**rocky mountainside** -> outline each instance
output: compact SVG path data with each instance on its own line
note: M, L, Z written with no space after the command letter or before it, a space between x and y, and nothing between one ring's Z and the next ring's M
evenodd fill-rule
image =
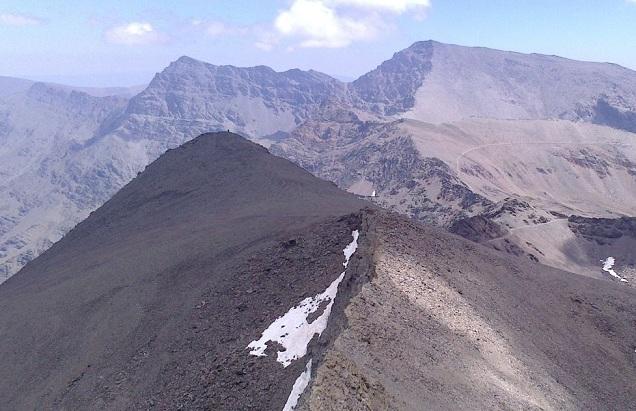
M64 89L42 83L34 83L25 90L0 98L0 282L15 272L22 266L56 241L87 213L82 201L73 202L69 200L68 186L77 175L56 168L55 163L62 161L90 142L90 138L98 132L102 126L120 115L126 105L126 99L121 97L95 97L82 92ZM87 198L88 207L94 208L102 203L91 203Z
M441 44L433 41L416 43L348 85L318 72L294 70L278 73L265 66L246 68L212 65L183 56L157 75L145 90L130 99L114 96L99 98L70 88L0 79L10 96L0 97L0 140L11 149L1 149L3 161L0 204L0 281L43 250L107 199L162 153L204 132L230 129L268 147L318 175L361 195L377 194L375 202L424 221L448 227L459 219L471 217L510 197L530 203L535 209L594 217L633 216L634 171L633 133L615 131L635 131L636 73L612 64L578 62L561 58ZM510 222L514 227L524 223L522 219ZM594 127L585 123L596 123L608 127Z
M474 192L461 180L456 172L450 165L439 158L419 150L411 134L404 130L400 122L387 122L364 121L352 112L342 110L337 121L308 121L293 132L289 138L271 147L272 152L295 162L318 176L335 182L341 187L356 194L373 198L376 203L385 207L414 217L424 222L445 226L456 220L481 211L491 203L487 198Z
M422 121L438 123L460 120L473 117L500 119L563 119L608 125L630 131L636 131L636 125L633 121L636 110L636 72L613 64L580 62L559 57L536 54L524 54L477 47L466 47L428 41L416 43L395 55L376 69L351 84L363 101L362 105L384 115L398 115Z
M289 138L273 146L272 151L292 160L318 175L335 181L346 190L369 196L375 190L378 202L428 221L443 225L467 214L474 214L490 204L511 197L530 199L542 209L581 214L613 214L634 215L636 200L636 134L616 130L611 128L563 121L468 120L451 124L435 125L407 119L386 123L363 121L352 113L348 119L341 115L337 121L308 121L293 132Z
M494 248L562 269L599 278L608 278L597 256L602 251L578 246L575 253L571 248L573 234L567 224L567 216L574 215L613 218L636 215L636 134L601 126L560 120L498 120L476 119L438 125L407 119L388 122L363 121L353 113L345 111L334 117L337 121L308 121L293 132L289 138L270 147L273 152L294 161L318 176L337 182L339 186L352 192L373 198L375 203L425 222L450 228L462 220L467 220L453 229L481 242L482 236ZM475 233L475 224L484 232Z
M240 132L264 144L283 136L325 100L344 94L345 86L338 81L318 72L294 70L278 73L266 67L242 68L209 65L183 56L156 76L148 87L129 101L124 97L95 97L68 87L37 83L22 91L0 100L0 154L1 162L0 199L0 282L17 271L22 265L47 248L73 226L102 204L160 154L204 132L229 129Z
M636 293L632 288L578 276L505 255L444 232L377 209L233 133L211 133L168 151L48 250L0 286L0 396L7 409L273 409L302 410L383 409L412 410L428 404L433 408L487 409L491 408L630 409L636 402L636 361L634 357Z
M615 217L635 215L636 163L634 114L636 110L636 72L611 64L579 62L553 56L531 55L480 48L462 47L429 41L416 43L350 84L352 104L326 107L292 132L289 138L271 146L272 151L296 162L317 175L332 180L351 192L373 197L376 203L428 223L449 227L465 218L469 226L475 223L487 232L476 234L473 227L459 231L487 237L492 235L491 227L500 225L508 234L487 241L494 247L563 269L598 277L607 275L595 259L597 252L579 250L576 258L565 248L573 235L566 223L568 216ZM526 205L523 209L507 207L511 199Z
M141 132L147 137L163 141L169 133L172 139L183 141L190 139L194 128L205 130L233 130L255 139L269 137L275 139L282 133L290 131L303 121L318 107L329 99L343 99L347 90L344 84L324 74L314 71L291 70L279 73L266 66L243 68L211 65L188 57L181 57L156 76L145 90L133 98L126 110L125 117L117 126L119 134L133 136Z

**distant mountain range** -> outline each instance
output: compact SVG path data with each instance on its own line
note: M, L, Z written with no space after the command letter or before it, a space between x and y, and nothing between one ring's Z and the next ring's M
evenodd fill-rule
M37 81L3 76L0 76L0 97L8 96L19 93L28 91L30 87L37 83L41 83L54 88L67 91L74 91L83 92L92 96L97 97L117 96L130 98L145 89L147 85L142 85L127 87L90 87L72 86L54 83Z
M515 230L533 219L511 217L505 202L512 198L529 204L537 218L551 211L565 216L560 223L539 228L562 227L560 246L571 239L565 220L570 215L611 218L634 215L636 159L636 72L612 64L584 63L561 58L448 45L430 41L416 43L355 81L346 84L319 72L295 70L276 72L267 67L242 68L212 65L183 56L157 75L144 90L130 98L123 92L98 92L4 78L0 79L0 279L9 277L112 196L159 155L204 132L232 129L351 191L363 195L377 194L376 202L419 219L448 227L462 219L491 214L499 206L498 223ZM522 236L514 240L515 252L567 270L572 260L568 253L541 257L547 246ZM589 275L606 276L591 256L571 270ZM630 262L618 257L617 269L629 271Z

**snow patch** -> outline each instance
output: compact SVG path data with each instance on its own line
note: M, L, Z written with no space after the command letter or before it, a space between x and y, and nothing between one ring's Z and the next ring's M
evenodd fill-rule
M601 260L603 263L603 267L602 269L607 272L614 277L618 279L622 282L628 282L627 280L623 278L614 271L613 268L615 261L614 257L608 257L605 261Z
M326 327L339 286L344 277L350 258L358 248L359 231L352 231L353 241L347 245L343 251L345 258L344 264L345 269L327 288L324 292L313 297L308 297L292 308L285 314L274 321L263 333L260 339L252 341L247 347L251 349L250 354L256 356L266 356L265 352L268 342L277 342L284 348L277 353L277 361L287 368L293 361L305 356L307 352L307 346L316 333L319 337ZM310 323L307 318L325 304L323 313Z
M283 411L290 411L294 410L297 404L300 397L306 388L310 380L311 374L312 360L310 359L307 364L305 370L301 374L296 380L294 384L291 392L283 409Z
M342 265L346 268L348 265L349 261L351 257L355 252L357 250L358 244L359 231L357 230L356 230L352 232L352 236L353 238L352 242L347 245L343 251L343 252L345 256L345 261Z

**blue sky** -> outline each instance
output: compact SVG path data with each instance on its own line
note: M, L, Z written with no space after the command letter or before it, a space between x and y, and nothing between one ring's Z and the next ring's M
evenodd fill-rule
M130 85L148 82L153 74L181 55L186 55L212 63L245 66L264 64L279 70L293 68L314 69L344 78L355 78L415 41L432 39L455 44L474 45L524 52L555 54L576 59L614 62L636 70L636 0L285 0L275 1L237 0L129 1L3 0L0 9L0 74L81 85Z

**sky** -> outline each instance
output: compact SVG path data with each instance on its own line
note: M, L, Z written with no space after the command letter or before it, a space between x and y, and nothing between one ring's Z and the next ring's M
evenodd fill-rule
M611 62L636 70L636 0L271 0L154 0L150 1L122 0L83 1L1 0L0 10L0 75L56 82L81 86L126 86L144 84L171 62L184 55L215 64L230 64L240 66L267 65L279 71L292 68L315 69L345 80L355 79L416 41L431 39L446 43L558 55L579 60Z

